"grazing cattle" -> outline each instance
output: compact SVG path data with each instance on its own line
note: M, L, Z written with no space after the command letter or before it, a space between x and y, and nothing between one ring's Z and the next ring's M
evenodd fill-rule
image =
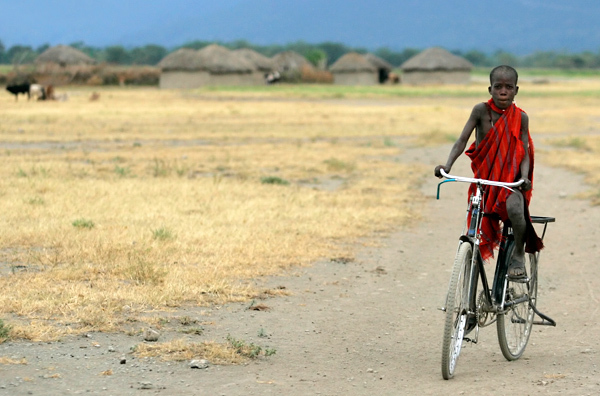
M45 90L43 86L39 84L31 84L29 90L29 96L34 98L35 99L40 100L44 100L46 99Z
M45 100L56 100L56 98L54 92L54 88L52 85L48 85L45 89L44 91L45 95Z
M268 84L273 84L281 80L281 76L279 72L275 71L267 74L265 74L265 82Z
M400 77L398 74L394 73L389 73L387 81L391 84L398 84L400 81Z
M15 99L17 102L18 98L18 94L22 93L23 94L27 94L28 100L30 99L30 88L31 84L27 83L20 83L22 84L17 84L7 85L6 90L15 95Z

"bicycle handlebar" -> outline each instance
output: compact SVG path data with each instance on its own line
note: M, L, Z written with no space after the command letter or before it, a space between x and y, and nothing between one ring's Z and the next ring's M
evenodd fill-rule
M517 187L523 184L525 180L521 179L519 181L510 183L504 182L494 181L483 179L463 177L461 176L455 176L445 173L444 169L440 169L440 173L448 180L443 181L438 184L437 195L437 199L439 199L439 195L440 189L441 184L448 182L461 182L472 183L482 185L487 185L501 187L513 191L511 187Z
M509 183L505 182L494 181L483 179L471 178L459 176L455 176L445 173L444 169L440 169L440 173L446 178L450 181L464 182L471 183L487 185L496 186L507 188L513 187L517 187L524 183L523 178L518 181Z

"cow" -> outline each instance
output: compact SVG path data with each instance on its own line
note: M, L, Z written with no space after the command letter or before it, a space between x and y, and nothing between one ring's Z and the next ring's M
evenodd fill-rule
M54 93L54 89L53 85L48 85L45 89L45 99L48 100L57 100L57 99Z
M45 100L46 98L45 89L42 85L38 84L31 84L29 90L29 96L35 98L33 99L41 100Z
M30 99L30 90L31 84L29 83L19 83L21 84L17 84L7 85L6 90L15 95L15 100L18 101L18 94L22 93L23 94L27 94L28 100Z
M396 84L400 83L400 77L398 74L391 72L388 75L388 77L387 82L391 84Z
M276 72L273 72L265 74L265 82L268 84L273 84L278 82L281 80L281 76L279 72L275 71Z

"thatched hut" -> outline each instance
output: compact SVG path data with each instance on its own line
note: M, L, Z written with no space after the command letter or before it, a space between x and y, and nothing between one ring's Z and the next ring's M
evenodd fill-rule
M182 48L165 56L157 65L161 70L159 81L159 87L167 89L174 88L196 88L207 84L209 78L208 73L202 69L202 61L198 51L187 48Z
M343 85L373 85L386 82L389 74L394 67L384 60L372 54L363 55L355 52L350 52L339 58L335 63L331 65L330 70L334 76L334 84Z
M46 50L35 59L35 65L54 64L63 67L75 65L91 65L95 63L93 59L81 51L69 46L61 45L57 45Z
M92 77L100 68L91 57L79 50L69 46L61 45L57 45L46 50L42 53L34 60L35 70L33 77L36 82L43 85L52 85L54 86L77 83L84 83Z
M259 53L251 49L247 48L240 48L242 49L237 49L231 52L240 56L248 61L255 66L257 70L263 73L273 72L275 67L274 61L270 58Z
M334 84L341 85L376 85L379 81L378 70L376 66L365 57L365 56L355 52L351 52L344 55L331 65L329 69L333 75Z
M293 51L284 51L273 56L272 59L275 65L275 71L279 72L281 76L281 80L287 82L319 82L330 83L332 80L332 76L330 72L316 69L305 57Z
M249 85L258 84L263 82L262 76L257 75L255 66L238 54L218 45L212 44L200 50L181 49L166 56L157 66L161 68L161 75L159 84L160 88L196 88L204 86L229 85Z
M390 63L379 57L373 54L369 53L365 55L366 59L374 65L377 69L378 75L378 79L379 83L385 83L388 79L390 73L394 68Z
M273 56L272 59L275 65L276 70L282 73L295 72L299 72L304 67L308 67L313 68L312 64L305 58L301 55L293 51L284 51Z
M471 63L463 58L452 54L446 50L438 47L432 47L416 55L405 62L400 67L403 73L402 78L403 83L416 85L429 84L467 84L470 80L470 73L473 67Z

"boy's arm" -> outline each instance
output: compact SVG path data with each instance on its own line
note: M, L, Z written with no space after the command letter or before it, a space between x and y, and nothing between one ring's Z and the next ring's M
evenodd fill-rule
M520 188L523 191L527 191L531 189L532 185L529 179L530 161L529 153L528 149L529 139L529 122L528 115L522 111L521 126L521 139L525 153L524 157L520 165L520 170L521 178L525 181Z
M439 170L443 168L446 173L449 173L454 163L457 159L464 151L471 135L479 122L481 117L481 104L477 104L473 109L470 116L465 125L459 137L452 148L447 161L445 165L438 165L435 169L434 173L436 177L441 178L442 176Z

